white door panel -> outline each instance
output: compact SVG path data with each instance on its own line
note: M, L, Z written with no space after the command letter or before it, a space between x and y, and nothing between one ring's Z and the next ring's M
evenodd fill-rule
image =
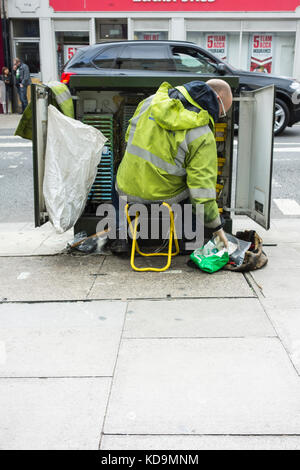
M236 195L235 207L238 214L243 214L247 215L263 227L269 230L270 222L271 190L273 147L273 135L274 107L275 87L273 85L253 91L241 92L239 119L238 153L237 162Z

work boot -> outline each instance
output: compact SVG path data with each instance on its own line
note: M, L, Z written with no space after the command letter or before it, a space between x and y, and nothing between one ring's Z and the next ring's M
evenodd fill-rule
M184 256L189 255L195 250L188 250L186 249L186 245L187 241L184 239L180 239L178 240L180 252L179 254Z

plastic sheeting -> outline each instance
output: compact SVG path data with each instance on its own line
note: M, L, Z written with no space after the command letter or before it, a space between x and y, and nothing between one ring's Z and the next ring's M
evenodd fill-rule
M50 105L48 109L48 128L43 189L46 206L50 220L58 233L62 233L73 227L85 208L88 195L97 173L97 167L100 162L103 147L107 139L99 130L68 117L59 112L54 106Z

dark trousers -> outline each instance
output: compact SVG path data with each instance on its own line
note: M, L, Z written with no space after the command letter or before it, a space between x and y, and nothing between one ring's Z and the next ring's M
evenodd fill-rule
M27 95L27 90L28 86L24 86L22 87L18 86L17 90L22 106L22 112L24 112L28 104Z
M114 178L112 194L112 205L114 206L116 214L116 226L117 232L123 229L126 224L126 222L125 218L122 218L122 213L121 216L121 224L119 217L120 213L119 200L119 196L116 190L115 189L115 178ZM192 225L192 230L195 231L196 227L196 216L193 212L191 221ZM182 206L182 210L184 211L184 205L187 204L191 204L189 198L188 198L178 203ZM184 232L184 217L182 220L182 235ZM147 206L149 206L148 203Z

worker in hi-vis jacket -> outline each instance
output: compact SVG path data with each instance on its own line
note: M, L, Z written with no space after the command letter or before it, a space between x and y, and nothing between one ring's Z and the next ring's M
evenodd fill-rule
M116 182L116 190L119 196L126 196L128 202L136 202L148 204L153 202L182 203L191 203L195 209L198 204L204 205L204 225L220 238L227 247L227 240L220 217L216 199L217 165L217 152L214 134L214 124L221 117L225 117L232 104L232 95L230 86L223 80L213 78L207 82L193 81L181 86L173 87L164 81L156 93L140 103L130 121L126 136L127 147L117 173ZM127 242L118 238L111 243L111 250L115 253L121 253L128 250Z

